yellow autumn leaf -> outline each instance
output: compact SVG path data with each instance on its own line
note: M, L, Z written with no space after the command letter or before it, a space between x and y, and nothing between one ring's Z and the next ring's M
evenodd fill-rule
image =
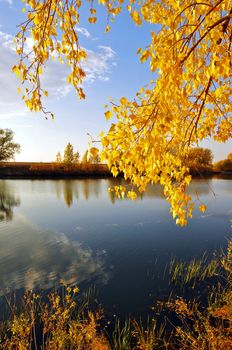
M133 20L136 24L141 26L142 25L142 21L139 13L137 10L135 10L130 13L130 14Z
M21 73L20 69L16 66L16 65L12 67L12 72L15 73L19 78L21 74Z
M89 23L92 24L96 23L97 19L96 17L91 17L89 18L88 19Z
M113 115L111 111L107 110L109 111L107 111L104 113L105 115L106 120L108 121L112 116Z
M112 28L108 25L107 24L105 31L107 34L110 30Z
M129 198L133 200L135 200L137 198L137 194L133 191L128 191L127 196Z
M203 213L205 212L207 208L205 204L204 206L203 204L199 206L199 210Z
M120 102L122 105L126 105L128 102L126 98L124 97L123 96L120 100Z
M97 157L98 153L99 155L99 151L96 147L92 147L92 149L91 147L89 151L90 155L90 156Z

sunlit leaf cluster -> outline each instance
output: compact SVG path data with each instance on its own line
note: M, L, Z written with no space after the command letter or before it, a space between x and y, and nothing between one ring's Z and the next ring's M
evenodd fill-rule
M80 47L78 34L75 27L79 24L79 12L82 2L65 0L66 1L48 0L41 1L35 0L22 0L30 9L23 8L23 12L27 12L27 19L20 26L20 30L15 38L17 47L16 51L20 58L19 62L12 69L15 74L21 79L25 87L23 91L23 98L28 108L32 111L38 111L42 110L45 114L53 114L45 110L42 101L44 96L48 96L48 92L41 86L41 75L49 59L56 59L70 67L70 72L67 78L68 83L72 84L76 90L79 98L86 98L81 85L85 74L80 63L86 59L86 52ZM93 19L92 15L93 11L90 4L90 16L89 20Z

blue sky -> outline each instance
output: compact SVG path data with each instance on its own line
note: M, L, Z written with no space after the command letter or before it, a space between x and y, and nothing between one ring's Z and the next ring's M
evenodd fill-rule
M136 53L138 48L146 46L149 42L150 30L156 29L148 25L141 27L135 27L126 11L117 18L109 33L104 34L107 18L104 12L99 11L97 24L93 25L88 24L85 8L81 17L81 24L78 30L81 44L88 52L88 59L84 67L87 73L87 77L84 83L84 88L87 98L83 101L78 100L73 89L67 86L65 79L67 71L66 67L56 62L49 63L43 79L45 85L50 93L48 98L44 101L48 109L54 111L56 121L46 120L41 113L32 113L27 110L17 93L18 81L11 72L11 67L17 60L12 43L13 36L18 32L16 25L22 22L25 15L21 11L22 5L20 0L0 0L0 128L11 128L15 134L15 140L21 144L22 150L20 154L16 156L16 161L53 161L58 151L63 151L67 143L71 142L76 150L83 154L89 141L88 132L96 139L98 134L103 130L107 130L109 126L104 117L104 105L108 103L110 97L116 100L124 95L131 99L138 90L152 78L148 64L141 64ZM232 150L231 143L217 145L207 140L203 145L212 149L216 160L224 158Z

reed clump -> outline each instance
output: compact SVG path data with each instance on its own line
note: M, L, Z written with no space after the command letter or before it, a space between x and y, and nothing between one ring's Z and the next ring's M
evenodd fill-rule
M168 302L166 306L177 314L180 321L180 325L174 328L174 338L178 349L187 350L228 350L232 349L232 240L228 245L228 252L218 260L214 259L204 267L202 260L198 262L194 261L184 268L181 264L179 269L172 264L172 268L175 271L174 278L175 283L182 273L180 280L186 284L191 282L193 287L196 287L197 280L202 281L206 278L211 278L216 276L217 280L213 287L209 288L207 299L207 305L203 305L195 299L189 302L180 297Z

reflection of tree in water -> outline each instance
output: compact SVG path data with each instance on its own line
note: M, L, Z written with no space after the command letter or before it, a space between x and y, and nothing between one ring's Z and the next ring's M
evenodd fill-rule
M55 191L57 196L57 200L58 198L60 201L62 194L62 187L61 189L62 183L64 181L60 180L56 180L53 182Z
M191 196L195 196L198 197L202 195L206 195L210 193L214 194L212 186L212 179L202 178L204 179L196 179L191 182L189 188L188 186L187 191Z
M95 179L85 179L87 180L82 180L82 185L83 195L85 199L86 200L87 200L91 197L98 198L102 191L101 185L102 181L103 180Z
M93 197L98 198L99 196L102 192L102 180L96 179L73 180L67 179L69 180L59 180L55 181L55 189L57 196L58 200L59 199L63 196L65 202L68 207L72 207L74 200L79 198L79 193L81 193L83 197L86 201L90 198Z
M98 198L105 192L113 205L117 201L122 199L118 198L114 191L115 190L108 190L114 188L114 186L125 186L128 191L132 189L132 185L121 177L117 178L118 179L113 178L103 179L98 179L60 180L55 181L55 188L58 200L63 197L67 206L70 207L73 205L74 199L78 199L80 193L87 202L91 198ZM192 181L190 185L187 189L188 193L193 196L198 196L205 195L213 191L211 187L211 179L197 179ZM160 198L164 199L163 187L159 185L148 185L146 190L144 193L140 193L134 186L133 189L137 194L137 200L141 200L144 198ZM125 200L131 200L125 196Z
M89 184L88 180L85 180L83 183L83 195L86 201L88 201L90 193Z
M91 190L93 187L93 190L95 198L98 198L99 196L102 192L102 180L97 179L95 180L97 183L96 187L94 184L94 181L91 180Z
M18 197L17 199L12 192L12 190L8 185L6 181L7 180L3 180L1 181L0 182L0 221L7 221L12 220L13 216L13 207L18 206L20 205L20 201Z
M59 198L60 200L62 193L65 202L68 207L71 207L73 203L74 199L78 199L79 195L78 193L79 188L78 184L76 180L72 180L68 179L69 180L58 180L54 182L55 184L55 188L58 200Z
M73 203L73 197L75 196L76 200L78 197L78 193L77 189L74 185L72 180L67 180L63 182L63 191L65 203L66 203L68 207L72 207L71 206Z

